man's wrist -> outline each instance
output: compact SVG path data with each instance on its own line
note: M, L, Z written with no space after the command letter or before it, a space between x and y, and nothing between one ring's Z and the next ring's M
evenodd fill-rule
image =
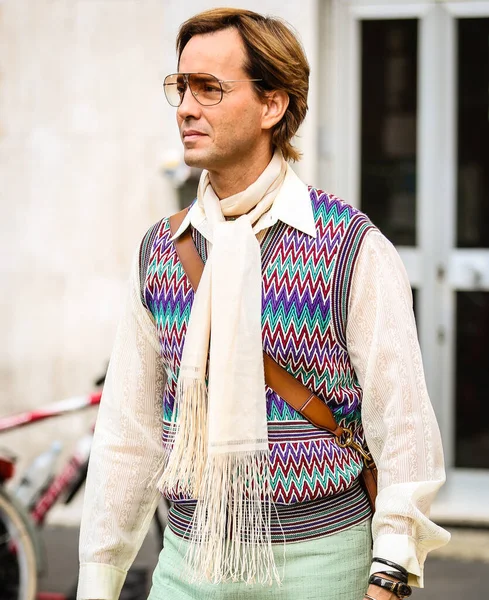
M398 600L395 594L389 591L374 585L370 584L367 590L365 597L366 600L371 600L372 598L375 600Z
M379 572L370 576L369 581L369 591L371 587L384 592L388 592L388 598L408 598L411 594L413 589L403 581L404 577L398 578ZM376 600L381 600L380 598L376 598Z

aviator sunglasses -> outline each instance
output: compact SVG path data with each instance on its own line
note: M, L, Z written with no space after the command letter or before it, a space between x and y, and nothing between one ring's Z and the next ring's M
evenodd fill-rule
M222 83L255 82L263 80L259 79L225 80L219 80L214 75L206 73L177 73L166 76L163 84L166 98L171 106L176 107L180 107L188 87L194 97L202 106L211 106L219 104L223 97L223 93Z

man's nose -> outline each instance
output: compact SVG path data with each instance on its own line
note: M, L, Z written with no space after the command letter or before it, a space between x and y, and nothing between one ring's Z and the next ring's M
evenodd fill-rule
M197 118L201 115L201 105L196 99L191 90L189 85L187 85L182 101L180 105L177 109L178 116L182 119L186 119L190 117Z

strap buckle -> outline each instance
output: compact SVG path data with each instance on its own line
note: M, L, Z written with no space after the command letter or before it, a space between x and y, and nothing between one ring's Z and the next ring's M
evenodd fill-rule
M368 468L372 467L375 463L371 454L370 451L368 451L354 440L354 436L352 430L348 428L344 428L340 436L336 437L336 442L339 446L343 448L347 447L351 447L360 453L364 461L365 466Z

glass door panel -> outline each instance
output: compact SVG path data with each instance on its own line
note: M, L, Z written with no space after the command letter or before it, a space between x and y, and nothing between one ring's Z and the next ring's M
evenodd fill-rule
M361 28L361 208L396 246L416 246L416 157L417 105L417 47L418 19L382 19L378 20L362 20Z
M457 93L458 105L457 210L457 246L461 248L489 248L489 60L489 18L469 18L458 20L458 78Z
M456 429L455 462L456 467L489 469L489 403L487 399L487 375L489 371L489 353L488 349L489 331L489 292L457 292L456 321L457 340L456 349Z

